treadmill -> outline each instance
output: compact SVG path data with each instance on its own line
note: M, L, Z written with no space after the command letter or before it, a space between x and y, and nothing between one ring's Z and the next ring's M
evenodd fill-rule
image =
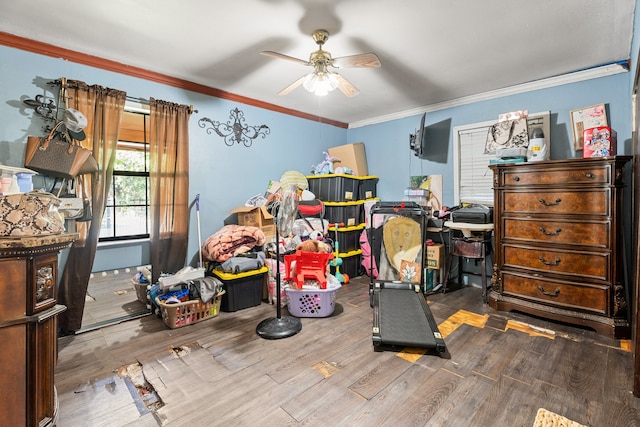
M446 353L446 345L426 301L424 293L425 251L427 214L418 203L407 201L398 202L378 201L370 210L370 227L367 231L373 259L378 267L378 278L370 276L370 303L373 310L373 346L375 351L398 350L404 347L426 348L441 354ZM403 242L394 242L392 234L399 235L412 233L413 251L404 251ZM392 245L403 250L386 249ZM415 247L415 242L419 242L419 247ZM408 268L404 261L409 261ZM401 258L404 263L399 265ZM402 259L404 256L412 259Z

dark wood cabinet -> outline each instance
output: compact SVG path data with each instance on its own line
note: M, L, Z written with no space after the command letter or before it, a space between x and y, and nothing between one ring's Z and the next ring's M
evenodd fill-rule
M66 309L57 303L58 259L59 251L69 246L77 238L76 233L52 236L5 239L0 239L0 296L0 341L4 347L0 354L0 384L6 392L0 400L0 426L55 426L57 413L57 400L54 383L54 370L57 358L57 337L56 316Z
M515 310L551 319L589 327L600 333L616 338L630 337L628 296L625 280L625 255L623 243L623 206L624 166L632 158L626 155L606 158L557 160L514 164L490 165L494 175L494 217L495 263L488 305L497 310Z

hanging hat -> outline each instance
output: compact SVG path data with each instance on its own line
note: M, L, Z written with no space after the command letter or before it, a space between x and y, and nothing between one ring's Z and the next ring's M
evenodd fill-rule
M67 108L64 113L63 122L66 127L69 134L72 138L81 141L87 138L84 129L88 123L87 118L79 111L71 108Z

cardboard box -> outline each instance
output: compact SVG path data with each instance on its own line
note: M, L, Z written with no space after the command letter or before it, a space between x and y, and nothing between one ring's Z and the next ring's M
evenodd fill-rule
M265 206L240 206L231 211L232 214L237 214L238 221L238 225L258 227L258 228L262 229L265 234L275 234L275 228L273 216L269 214Z
M360 176L369 176L365 147L364 143L359 142L330 148L328 150L329 156L336 157L341 160L333 163L334 169L338 167L347 167L353 170L355 175Z
M444 264L444 244L438 243L439 244L427 245L427 261L426 266L430 269L440 269Z

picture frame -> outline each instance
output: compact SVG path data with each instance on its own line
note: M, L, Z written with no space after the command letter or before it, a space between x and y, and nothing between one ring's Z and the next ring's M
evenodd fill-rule
M570 116L573 141L575 151L583 150L584 141L583 138L583 133L585 129L602 126L607 126L607 121L605 104L596 104L591 106L573 110L570 111Z

